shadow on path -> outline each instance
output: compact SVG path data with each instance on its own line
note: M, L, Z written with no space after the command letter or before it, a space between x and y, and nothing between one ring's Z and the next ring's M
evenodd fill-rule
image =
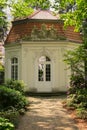
M31 101L31 105L29 106L29 110L20 120L19 126L17 130L79 130L76 125L76 123L72 118L62 106L62 104L63 98L61 97L48 97L50 98L42 97L44 98L40 97L29 97L29 101Z

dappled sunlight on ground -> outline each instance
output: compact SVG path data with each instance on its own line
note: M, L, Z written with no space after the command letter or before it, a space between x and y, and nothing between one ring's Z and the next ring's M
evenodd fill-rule
M36 98L38 97L33 98L35 97L29 97L30 102L31 100L31 105L29 107L29 111L22 117L20 121L19 128L16 130L79 130L76 125L76 124L75 120L74 122L70 115L68 115L67 111L62 107L62 103L60 103L64 100L60 97L46 97L48 98L44 97L43 98L41 97Z

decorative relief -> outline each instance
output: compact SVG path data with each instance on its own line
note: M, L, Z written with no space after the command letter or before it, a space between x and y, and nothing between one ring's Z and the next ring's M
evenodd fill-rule
M30 34L23 37L22 40L28 41L32 40L30 41L47 41L50 40L48 41L59 40L65 40L67 39L63 36L58 34L57 29L53 26L55 25L52 25L48 28L46 24L42 24L40 29L36 26L34 26L33 30L32 28L31 36Z

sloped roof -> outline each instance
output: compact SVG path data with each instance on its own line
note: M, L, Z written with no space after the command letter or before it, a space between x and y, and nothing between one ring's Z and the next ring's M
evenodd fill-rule
M59 16L54 16L52 12L48 10L37 10L39 11L35 11L32 15L28 16L25 18L20 19L16 19L16 20L11 23L13 23L12 26L11 31L10 29L9 35L8 35L6 40L5 43L11 43L19 40L28 35L29 37L31 34L32 30L34 27L35 26L39 29L40 29L43 23L47 26L47 28L51 27L53 24L54 28L56 28L58 35L66 37L66 39L70 40L71 41L82 42L82 41L81 37L79 33L74 32L74 28L72 27L68 27L68 29L64 30L63 27L63 21L60 20Z
M60 18L55 16L54 16L52 12L48 10L39 10L35 12L33 14L27 18L32 19L43 19L46 20L44 19L48 20L46 19L51 20L58 20Z
M32 20L54 20L55 21L60 20L60 19L59 15L55 16L54 16L52 11L48 10L37 10L35 11L34 12L34 13L26 17L21 18L17 18L12 22L14 23L19 21Z

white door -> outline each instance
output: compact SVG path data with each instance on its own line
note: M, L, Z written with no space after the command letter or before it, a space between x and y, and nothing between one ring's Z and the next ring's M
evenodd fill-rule
M38 61L37 70L37 80L36 78L37 82L36 87L37 87L37 91L40 92L51 92L52 88L52 77L51 79L52 75L52 74L51 70L52 71L51 67L52 69L51 65L51 61L49 57L45 56L41 56Z

